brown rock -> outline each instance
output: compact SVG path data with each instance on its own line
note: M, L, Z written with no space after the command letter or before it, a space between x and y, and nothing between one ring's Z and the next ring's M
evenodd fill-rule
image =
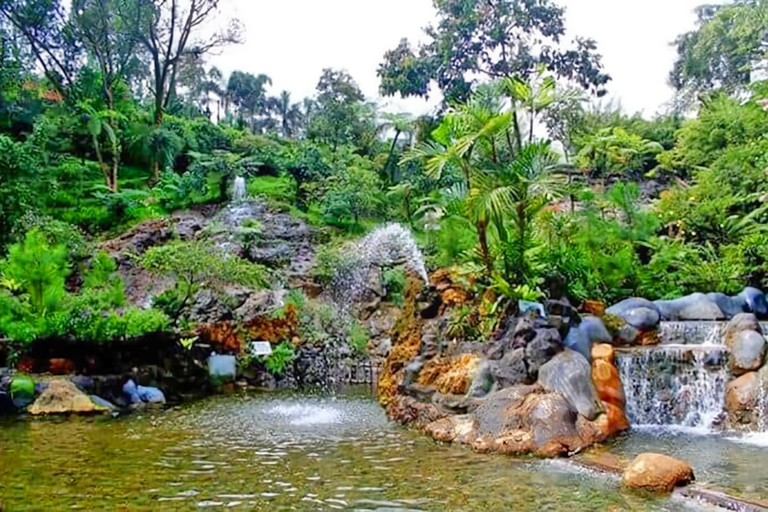
M450 417L446 417L428 424L424 429L425 433L429 435L435 440L445 442L451 442L456 438L456 433L454 423Z
M604 402L605 413L597 417L594 421L589 421L581 415L578 419L576 425L578 432L586 446L603 442L609 438L621 432L629 429L630 425L623 410L610 403Z
M96 406L87 395L82 392L71 382L67 380L52 380L46 389L28 410L29 413L34 415L55 414L78 413L90 413L101 409Z
M534 442L530 432L521 429L509 433L506 435L495 440L492 448L500 453L511 455L518 455L532 452L535 448Z
M595 359L592 363L592 378L599 397L601 401L609 403L623 409L625 401L625 396L619 373L615 366L606 360L600 359Z
M585 300L580 308L580 312L585 313L591 314L595 316L601 317L605 312L605 304L599 301L593 300Z
M626 487L634 489L643 489L658 492L671 492L676 486L685 485L694 480L693 469L686 463L665 455L652 453L645 453L637 456L624 472L623 483Z
M613 365L614 359L614 349L612 345L608 344L594 344L592 348L591 353L593 361L596 360L603 360Z

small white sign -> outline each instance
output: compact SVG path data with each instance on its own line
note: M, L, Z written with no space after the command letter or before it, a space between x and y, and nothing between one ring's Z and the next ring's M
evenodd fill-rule
M268 355L272 354L272 350L270 342L251 342L251 351L253 355L261 356Z

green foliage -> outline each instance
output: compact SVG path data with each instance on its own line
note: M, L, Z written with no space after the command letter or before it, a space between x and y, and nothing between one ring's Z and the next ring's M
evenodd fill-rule
M370 333L359 321L352 321L347 334L347 341L350 347L358 353L365 353L370 337Z
M238 284L254 288L261 288L267 286L267 271L263 266L254 264L222 251L210 243L198 241L174 242L166 245L152 247L140 259L141 264L152 274L171 277L176 281L174 287L155 298L155 304L168 314L175 322L181 318L197 292L203 289L217 291L227 284Z
M383 286L386 291L386 300L387 300L399 306L403 305L404 298L403 294L405 289L406 281L406 276L402 268L393 268L383 271L382 276L382 282Z
M298 356L293 346L287 342L283 342L272 348L272 353L266 356L261 356L260 359L269 373L275 376L283 375L289 367L289 366Z
M623 128L606 128L581 140L582 147L577 156L576 163L582 170L594 176L606 176L612 173L617 173L636 176L650 169L650 163L654 162L655 156L663 151L663 147L659 143L644 139L638 135L629 133Z

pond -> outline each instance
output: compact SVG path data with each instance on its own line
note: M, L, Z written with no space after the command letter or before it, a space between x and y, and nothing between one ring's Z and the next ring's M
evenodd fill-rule
M14 419L0 423L0 498L6 510L196 510L202 507L226 510L463 510L531 510L702 510L702 504L676 497L659 499L622 492L617 477L579 468L566 461L544 461L474 453L469 449L438 444L414 431L388 421L380 406L364 391L338 395L282 393L218 396L165 411L117 418L108 417L37 420ZM633 447L631 437L615 444L625 452L648 447L648 440L640 436ZM749 471L735 462L737 471Z

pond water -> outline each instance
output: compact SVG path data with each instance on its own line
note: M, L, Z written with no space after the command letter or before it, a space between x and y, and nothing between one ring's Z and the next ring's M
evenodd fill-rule
M118 418L105 417L46 420L10 420L0 423L0 501L7 510L196 510L202 507L225 510L513 510L517 511L564 510L702 510L702 504L675 497L660 500L621 491L618 478L579 468L566 461L544 461L477 454L466 448L440 445L414 431L388 422L380 406L366 393L349 393L339 396L279 393L214 397L166 411ZM747 460L723 458L721 449L716 450L723 465L711 464L704 474L720 481L726 489L733 473L750 472ZM634 435L616 443L615 449L626 452L648 447L649 441ZM766 479L754 484L754 474L741 483L755 495L764 491ZM749 447L767 460L768 448Z

